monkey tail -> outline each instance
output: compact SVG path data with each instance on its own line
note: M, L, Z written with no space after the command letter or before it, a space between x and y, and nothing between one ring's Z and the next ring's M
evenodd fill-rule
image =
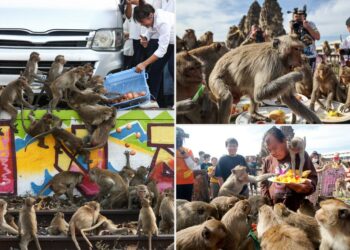
M51 179L39 192L37 196L38 196L38 197L42 195L42 193L48 189L51 185Z
M39 243L38 236L34 233L33 232L32 238L34 239L37 250L41 250L41 247Z
M148 240L149 250L153 249L152 248L152 233L151 230L148 234Z
M52 133L56 128L55 126L54 128L53 128L46 132L44 132L35 136L36 137L32 137L26 144L25 148L25 152L26 152L28 145L33 141L40 137L45 136Z
M76 238L75 225L74 223L71 223L69 226L71 234L72 241L73 241L75 245L78 250L82 250L81 249L78 243Z
M29 129L25 127L24 122L24 118L23 114L24 108L23 107L23 103L21 103L21 120L22 126L24 130L27 134L29 133L28 130Z

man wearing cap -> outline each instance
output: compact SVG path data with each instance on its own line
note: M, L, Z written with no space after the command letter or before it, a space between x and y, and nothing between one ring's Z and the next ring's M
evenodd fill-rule
M185 138L189 138L189 135L185 133L183 129L177 127L176 130L176 199L183 199L191 201L194 181L193 168L195 167L195 163L192 151L182 146Z
M307 58L309 59L309 63L313 70L315 69L316 60L317 54L315 42L315 40L320 40L320 34L316 26L313 22L305 20L307 16L306 9L303 10L298 10L293 13L293 19L290 23L291 33L295 33L295 29L293 29L293 23L298 23L302 24L304 30L305 30L307 34L308 35L304 36L305 41L303 40L306 46L304 49L304 53ZM311 39L311 41L307 40Z

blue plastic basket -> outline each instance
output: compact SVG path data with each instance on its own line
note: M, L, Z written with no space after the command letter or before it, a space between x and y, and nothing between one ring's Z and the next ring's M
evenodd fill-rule
M113 93L118 93L122 95L129 92L140 92L144 91L146 94L145 96L141 96L130 100L114 104L112 105L120 109L129 109L137 107L149 101L150 101L150 93L149 88L147 84L148 74L143 71L140 73L136 73L134 68L113 74L111 74L106 76L104 84L105 87L111 95L107 94L109 98L113 98Z

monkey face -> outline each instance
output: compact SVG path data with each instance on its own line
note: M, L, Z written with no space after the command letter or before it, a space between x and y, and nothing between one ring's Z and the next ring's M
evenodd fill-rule
M20 76L17 80L17 81L22 88L26 86L27 84L28 86L28 81L27 80L24 76Z
M340 73L339 76L342 83L348 85L346 84L350 84L350 67L344 66L343 65L340 69Z
M94 210L99 212L100 210L100 204L98 202L94 201L89 201L91 202L87 202L85 205L93 209Z
M332 70L331 66L327 64L322 62L322 63L319 64L317 68L316 73L320 78L321 80L325 80L326 79L331 75L332 71Z
M231 173L235 175L238 180L244 182L249 182L249 179L248 174L246 170L246 167L242 166L236 166L235 168L231 170Z
M33 206L36 202L36 200L35 199L31 197L27 197L25 200L25 205L29 207Z
M316 219L322 227L330 229L330 228L334 228L336 226L345 226L345 225L349 226L350 220L350 206L346 204L342 201L333 199L330 199L325 201L321 202L321 208L316 212L315 217Z
M40 58L39 53L35 52L32 52L30 55L30 61L39 62L40 60Z
M251 207L248 201L246 200L242 200L238 202L235 205L235 210L237 206L238 211L240 211L247 215L250 213L251 209Z
M202 236L206 246L210 249L219 249L223 247L224 241L227 235L227 230L225 226L219 221L215 219L210 219L203 224L203 229L201 233Z

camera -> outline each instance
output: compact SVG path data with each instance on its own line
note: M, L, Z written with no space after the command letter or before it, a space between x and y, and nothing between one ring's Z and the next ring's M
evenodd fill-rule
M311 45L313 42L313 40L309 32L303 27L303 23L302 20L292 20L291 23L292 29L294 34L295 33L298 37L300 41L301 41L307 46ZM303 9L294 8L294 10L293 11L289 11L286 13L293 13L293 15L297 14L298 15L304 15L306 18L307 14L307 7L308 6L304 5Z

